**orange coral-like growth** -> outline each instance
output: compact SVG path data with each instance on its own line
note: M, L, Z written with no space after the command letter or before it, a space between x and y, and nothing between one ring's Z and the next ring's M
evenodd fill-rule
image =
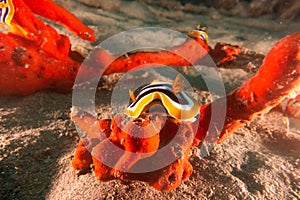
M81 124L81 128L88 134L93 134L93 137L82 139L79 144L72 162L74 168L80 170L87 170L93 163L95 175L102 180L106 181L114 179L137 180L147 182L154 187L163 191L168 191L179 186L182 181L187 179L192 174L192 167L188 160L190 155L190 149L193 143L196 124L181 123L174 119L168 117L166 118L159 115L153 115L147 114L137 120L128 119L123 115L119 115L113 118L111 122L101 120L97 123L97 120L89 116L79 117L73 116L73 119L76 123ZM97 124L99 135L96 137L88 126L93 120L93 124ZM151 166L152 170L141 172L139 170L144 168L140 166ZM110 132L110 135L103 139L104 132ZM138 173L133 173L136 167Z
M69 38L59 33L52 27L46 24L35 16L36 14L55 21L62 24L78 36L83 39L91 41L95 41L95 37L92 30L79 21L75 16L56 4L51 0L13 0L11 7L14 11L12 19L5 22L10 28L9 34L0 33L0 95L9 95L13 94L22 95L27 95L35 92L41 89L52 89L59 92L70 92L80 66L84 58L76 52L70 50L71 45ZM151 63L160 65L183 66L188 66L193 64L198 60L204 57L211 50L209 46L199 38L194 38L187 41L181 45L165 51L151 52L153 53L138 52L118 58L104 50L94 51L90 58L92 62L85 62L91 65L86 68L84 80L99 76L101 69L93 67L95 65L108 67L103 74L110 74L118 72L125 72L135 68L140 68L145 64ZM231 53L223 55L225 60L232 59ZM200 44L203 48L198 48Z
M99 76L99 74L107 75L115 73L126 72L135 69L140 69L150 67L146 64L151 64L151 67L170 66L178 67L191 66L197 64L202 59L206 56L212 56L213 60L218 60L217 66L222 66L227 64L236 58L240 51L240 46L233 45L222 43L217 43L214 50L210 47L200 39L196 38L192 39L189 39L182 44L174 47L167 50L162 50L155 52L139 52L129 53L125 55L119 56L110 54L109 52L103 49L99 49L92 52L90 56L85 60L85 72L81 71L81 78L84 80L88 80L93 77ZM225 48L229 51L224 51Z
M51 88L61 92L71 91L77 71L81 63L77 60L81 57L70 51L71 44L69 38L63 35L58 34L56 30L39 19L33 14L38 14L42 16L56 21L65 25L80 37L92 41L96 40L92 30L81 23L75 16L56 4L50 0L34 1L36 0L13 0L13 4L15 12L11 22L9 22L10 31L8 34L0 33L0 95L13 94L18 94L25 95L30 94L40 89Z
M235 57L239 55L241 50L240 46L236 45L231 45L223 43L217 43L215 46L213 51L209 53L211 54L210 55L213 59L217 66L222 66L228 64L228 62L229 62L235 59Z
M237 129L254 119L257 116L267 112L278 104L285 98L296 88L300 86L300 33L295 33L285 37L277 42L265 58L262 65L256 75L247 81L240 87L233 91L225 98L220 99L210 104L205 105L201 107L201 116L199 128L197 133L197 137L200 141L205 137L208 129L208 126L211 122L211 107L213 103L215 107L222 106L225 100L227 105L225 123L222 130L218 130L220 133L220 137L218 132L214 133L210 132L211 135L218 135L217 141L220 143Z

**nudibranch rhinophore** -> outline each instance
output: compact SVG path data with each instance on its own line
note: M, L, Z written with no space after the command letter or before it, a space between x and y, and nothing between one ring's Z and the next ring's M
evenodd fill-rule
M148 111L154 106L157 105L163 106L165 110L170 116L176 119L188 122L193 122L197 120L199 116L200 105L197 101L190 97L187 93L183 91L184 87L184 82L178 74L174 81L154 81L146 85L136 92L137 96L132 92L130 90L130 95L132 102L125 111L127 115L133 118L138 118L143 112Z

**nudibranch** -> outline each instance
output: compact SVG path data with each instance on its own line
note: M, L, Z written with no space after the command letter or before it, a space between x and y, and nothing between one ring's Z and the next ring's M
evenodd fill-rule
M12 3L12 0L0 0L0 26L6 24L10 24L11 21L14 15L14 7Z
M132 101L125 111L127 115L133 118L138 118L143 112L148 111L154 106L158 105L162 106L169 115L175 119L184 121L188 122L192 122L196 121L199 116L200 105L197 101L190 97L187 93L183 91L184 87L184 82L178 74L174 81L154 81L137 90L135 93L137 93L137 97L132 91L129 92Z
M206 32L206 27L201 27L200 24L198 24L195 29L189 32L188 31L188 36L189 36L193 38L198 38L202 40L207 46L208 44L208 34Z

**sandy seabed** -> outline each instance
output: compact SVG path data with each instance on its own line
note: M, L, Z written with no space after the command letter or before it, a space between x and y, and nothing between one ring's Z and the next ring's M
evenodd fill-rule
M141 182L123 182L119 181L101 182L96 179L92 173L78 176L70 163L79 139L78 134L73 123L70 119L70 110L72 106L72 94L60 94L49 91L41 91L26 97L0 97L0 199L179 199L300 199L300 129L299 122L283 113L279 108L274 109L269 113L259 117L246 126L238 130L221 144L215 146L208 156L201 158L195 155L190 158L194 169L193 175L178 188L168 193L162 193ZM240 45L245 48L265 55L277 40L286 35L299 30L300 25L298 21L273 20L270 16L263 16L259 18L252 18L230 17L223 15L214 8L206 8L202 6L187 6L180 8L174 2L174 9L171 4L165 5L149 1L112 1L106 2L75 0L56 0L58 4L62 5L77 16L86 24L95 30L98 41L92 44L79 39L59 25L47 21L55 26L60 32L69 36L72 42L74 50L86 55L100 42L112 35L129 29L145 27L154 27L167 28L185 33L192 29L198 23L205 24L210 38L210 46L219 41ZM244 70L247 66L230 66L225 69L220 69L226 87L228 91L236 87L254 74ZM111 115L110 98L117 75L110 75L99 86L102 98L98 110L103 118ZM248 63L252 61L250 56Z

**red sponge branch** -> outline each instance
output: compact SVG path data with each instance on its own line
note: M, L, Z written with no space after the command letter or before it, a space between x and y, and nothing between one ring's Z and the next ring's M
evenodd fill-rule
M226 101L227 106L225 123L217 142L221 142L238 128L249 122L256 116L265 113L278 104L293 91L296 87L300 85L300 33L296 33L287 36L277 42L265 58L263 63L256 75L243 84L242 86L232 92L225 98L213 102L214 106L218 107ZM203 140L207 133L208 125L211 120L211 111L212 103L201 107L201 112L200 127L197 134L198 140ZM211 133L209 134L216 135L216 134Z

